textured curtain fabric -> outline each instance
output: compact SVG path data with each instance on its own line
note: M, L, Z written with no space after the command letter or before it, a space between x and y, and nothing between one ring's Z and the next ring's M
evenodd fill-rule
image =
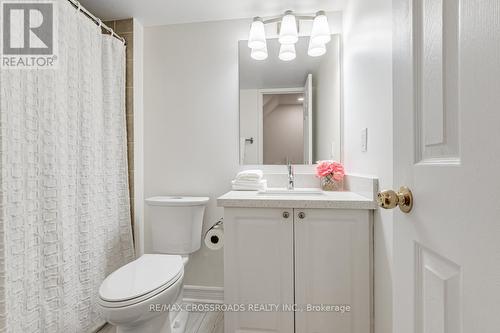
M0 80L1 129L0 282L0 330L5 332L42 333L91 332L104 323L98 312L97 300L99 285L109 273L133 259L133 250L129 204L125 110L125 48L122 42L110 36L101 34L100 28L64 0L57 2L58 16L58 69L2 70Z

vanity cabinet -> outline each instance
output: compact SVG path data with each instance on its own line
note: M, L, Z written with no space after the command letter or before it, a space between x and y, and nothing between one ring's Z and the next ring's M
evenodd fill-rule
M225 260L225 304L259 305L259 311L225 312L225 333L256 333L261 332L292 333L370 333L371 321L372 286L371 257L372 250L371 223L372 210L339 209L262 208L225 208L225 236L224 256ZM297 306L294 312L280 306ZM279 305L278 311L268 306L274 304Z

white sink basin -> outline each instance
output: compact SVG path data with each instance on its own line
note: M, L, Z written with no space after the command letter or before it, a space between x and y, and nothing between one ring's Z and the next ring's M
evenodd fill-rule
M269 189L259 191L258 194L263 195L282 195L286 196L293 195L301 196L308 195L322 195L324 194L322 190L321 189L311 188L296 188L292 190L289 190L285 188L267 188Z

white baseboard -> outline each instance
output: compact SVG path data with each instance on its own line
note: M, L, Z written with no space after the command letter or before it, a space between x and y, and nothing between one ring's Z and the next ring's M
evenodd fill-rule
M183 301L190 303L204 303L223 304L224 300L224 287L195 286L197 285L185 285L183 291Z

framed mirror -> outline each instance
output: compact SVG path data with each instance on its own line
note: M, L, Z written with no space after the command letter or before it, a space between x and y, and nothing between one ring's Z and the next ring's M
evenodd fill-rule
M296 46L296 59L289 61L281 61L278 56L280 45L277 39L267 40L268 58L264 60L255 60L251 58L249 49L245 40L239 41L239 82L240 96L239 115L240 165L281 165L289 163L296 164L313 164L319 160L334 160L341 161L341 115L342 111L341 88L340 35L332 35L332 39L326 46L326 53L318 57L308 56L309 37L300 37Z

